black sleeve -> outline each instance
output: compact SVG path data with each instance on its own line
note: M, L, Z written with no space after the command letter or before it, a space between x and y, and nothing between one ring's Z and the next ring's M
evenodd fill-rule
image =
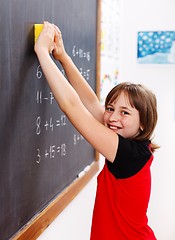
M107 165L110 172L118 179L122 179L130 177L134 175L140 171L150 158L152 154L149 149L149 141L135 141L126 139L119 135L119 143L117 153L114 162L112 163L107 160Z

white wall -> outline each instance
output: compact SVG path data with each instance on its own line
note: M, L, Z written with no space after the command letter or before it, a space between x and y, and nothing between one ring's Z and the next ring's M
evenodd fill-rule
M152 166L153 185L152 189L152 193L149 210L149 221L155 232L158 240L175 240L175 155L175 65L151 65L137 64L136 59L136 50L137 32L140 31L175 30L175 16L174 12L175 8L175 0L149 0L145 1L139 0L123 0L121 8L121 28L120 51L121 60L120 71L120 81L126 81L139 82L143 83L152 89L156 93L158 104L159 122L155 134L155 141L162 146L155 155L155 159Z
M121 9L121 28L120 51L120 72L119 70L120 81L130 81L143 83L152 89L156 94L158 102L159 121L155 134L155 141L162 146L157 152L152 167L153 184L150 205L148 213L150 224L154 230L158 240L175 240L175 163L175 75L175 65L145 65L137 64L136 59L136 41L137 31L150 30L175 30L175 0L121 0L122 4ZM95 176L86 187L81 192L37 240L68 240L72 239L81 240L89 240L92 210L95 196L96 182Z

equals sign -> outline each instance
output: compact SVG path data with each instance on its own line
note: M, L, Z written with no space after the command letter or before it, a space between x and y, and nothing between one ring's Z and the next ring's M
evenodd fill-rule
M60 126L60 120L57 120L56 122L56 126Z

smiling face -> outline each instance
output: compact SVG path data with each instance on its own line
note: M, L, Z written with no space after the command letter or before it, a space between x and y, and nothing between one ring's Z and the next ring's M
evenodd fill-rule
M116 99L111 103L107 104L104 115L104 122L105 126L106 126L118 134L119 134L125 138L132 138L136 136L140 133L140 119L139 112L136 108L132 107L127 96L127 95L122 92L117 99Z

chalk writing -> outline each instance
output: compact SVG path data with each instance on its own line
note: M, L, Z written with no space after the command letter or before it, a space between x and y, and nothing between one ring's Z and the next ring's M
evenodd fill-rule
M37 118L36 117L35 128L35 132L38 137L42 134L47 134L45 133L49 132L54 135L57 130L61 127L65 127L67 124L67 119L65 115L66 114L62 114L56 118L54 117L56 116L48 116L46 115L43 119L43 115L39 114ZM86 61L86 65L79 67L79 70L82 76L89 82L90 78L91 71L89 63L91 62L91 55L90 51L88 51L82 48L75 45L73 45L72 50L72 57ZM63 143L58 146L55 144L50 145L47 149L42 150L38 147L36 151L38 153L36 154L37 158L36 163L40 163L43 159L55 159L58 155L62 157L66 155L66 145L67 144ZM35 95L36 100L35 100L37 105L42 105L49 104L49 108L52 108L53 104L55 101L54 95L50 90L49 92L39 89L37 89ZM74 147L78 146L81 141L85 139L84 138L81 134L77 133L73 135L73 139L72 137L73 145ZM39 81L40 80L44 78L44 76L40 65L38 65L36 69L36 77ZM66 73L65 73L64 69L60 69L61 73L66 77Z
M90 77L90 69L84 70L82 69L84 68L79 68L79 70L83 77L88 81Z
M39 135L40 135L43 129L45 129L45 131L48 131L49 129L53 132L55 128L62 127L66 126L67 124L67 119L65 115L63 115L65 114L61 115L59 119L54 120L53 117L51 117L47 119L42 121L40 116L37 117L36 122L36 134Z
M92 60L91 59L90 52L88 51L82 50L84 49L78 48L78 47L74 45L72 51L72 56L75 57L76 57L76 56L80 58L84 58L88 61Z
M40 64L37 68L36 75L36 76L39 80L42 76L42 72Z
M40 164L42 160L51 159L55 159L57 156L58 155L62 157L66 156L66 150L67 152L66 145L67 144L63 143L62 144L57 146L55 145L51 145L46 149L42 151L38 148L37 149L36 158L37 156L36 161L36 163Z
M42 91L39 91L39 89L36 93L36 100L37 104L43 104L41 103L46 102L50 104L53 104L54 96L52 92L50 92L49 96L43 96L43 95Z
M36 122L36 133L38 136L41 132L41 126L40 128L41 121L41 117L39 117L41 116L37 117Z
M74 134L73 137L74 141L74 145L75 145L79 144L77 143L83 140L85 138L80 134Z
M88 67L88 62L92 61L91 60L91 56L90 51L85 51L84 49L80 48L75 45L74 45L72 49L72 54L73 58L77 58L76 57L80 59L85 59L87 62L86 66L87 65ZM90 77L90 68L84 69L81 67L80 66L79 70L83 77L88 81L89 81Z

